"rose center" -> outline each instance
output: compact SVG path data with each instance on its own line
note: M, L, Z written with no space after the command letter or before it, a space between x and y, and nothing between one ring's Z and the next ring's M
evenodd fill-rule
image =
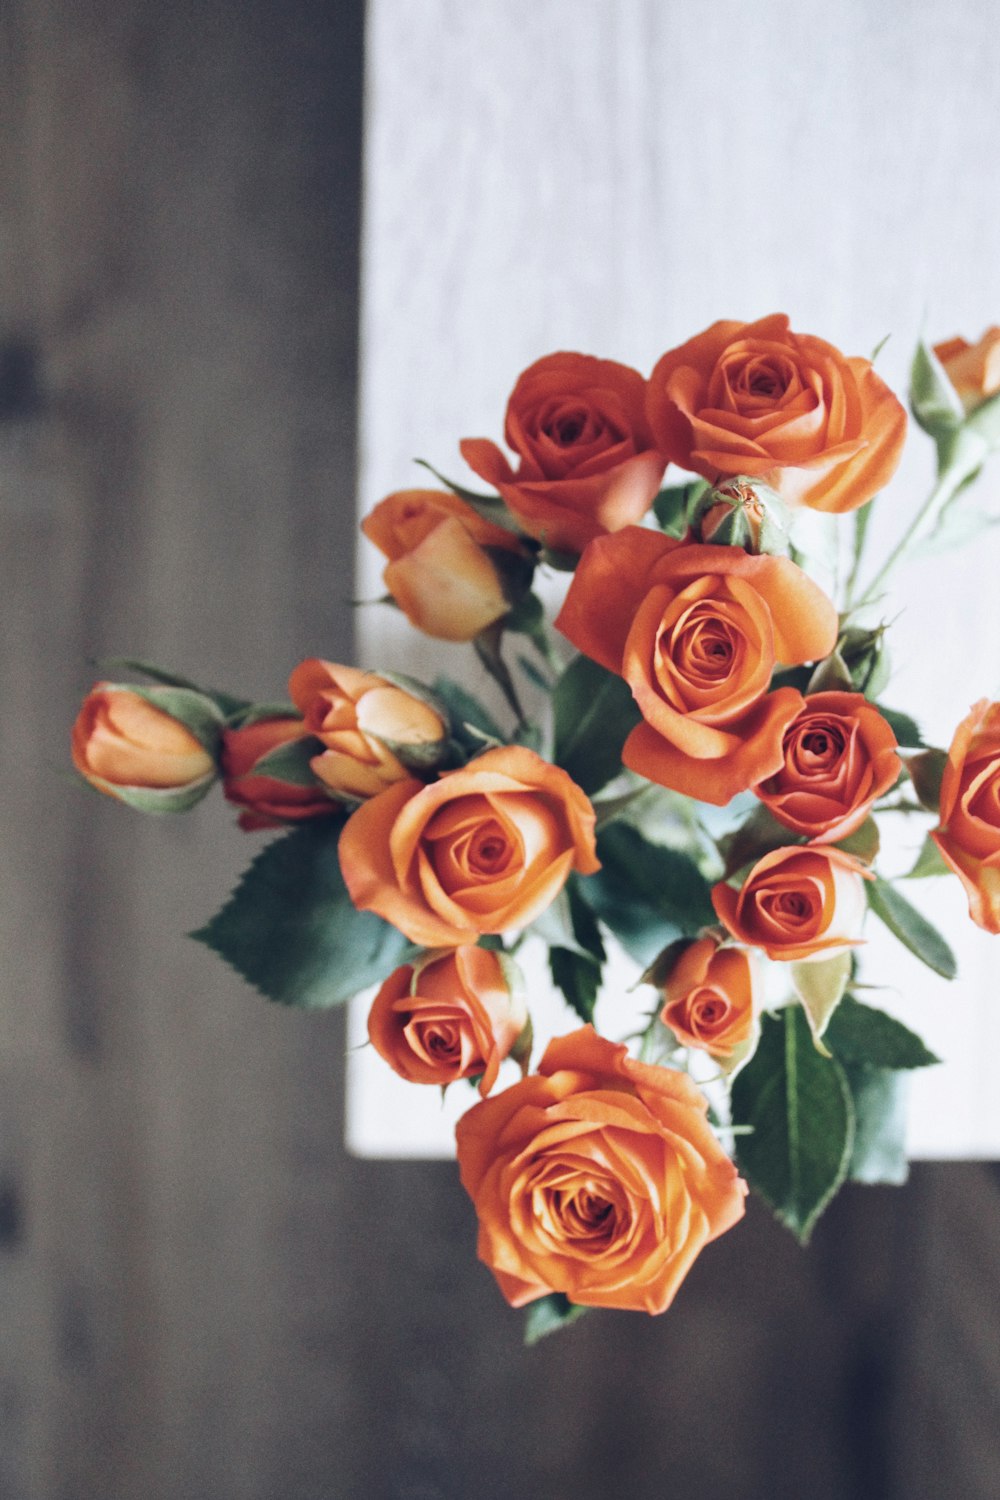
M469 866L479 874L494 874L503 867L509 858L510 850L508 842L500 829L494 825L494 828L482 831L473 842L469 855Z
M697 994L692 1003L693 1020L698 1027L712 1028L725 1020L729 1010L728 1002L716 991L708 991Z

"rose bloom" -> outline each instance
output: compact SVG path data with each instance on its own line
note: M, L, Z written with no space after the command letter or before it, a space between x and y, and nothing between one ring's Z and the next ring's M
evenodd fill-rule
M549 1044L537 1072L469 1110L456 1125L459 1171L479 1217L478 1251L509 1303L518 1307L552 1292L563 1293L575 1304L660 1313L667 1308L701 1249L743 1217L746 1186L706 1123L706 1102L692 1082L677 1070L640 1064L586 1026Z
M749 872L738 892L722 881L713 888L712 901L720 921L739 942L762 948L770 959L788 961L824 958L857 944L866 907L864 880L869 874L857 859L836 848L812 845L777 849L763 856Z
M684 1046L702 1049L717 1057L728 1057L751 1036L757 1007L757 973L753 958L746 950L724 945L715 937L704 937L690 944L673 967L664 986L665 1002L659 1017Z
M861 693L830 691L810 695L784 734L782 767L753 790L778 821L815 842L836 842L848 836L863 823L875 801L893 786L902 769L894 733L880 713Z
M656 443L668 459L713 481L719 476L740 474L762 478L789 502L828 512L849 512L871 499L889 481L900 460L906 426L906 411L865 358L847 358L820 338L792 333L785 315L775 314L750 324L722 320L659 359L648 384L647 413Z
M376 1050L395 1072L410 1082L445 1086L457 1080L482 1075L478 1088L484 1097L494 1086L501 1061L508 1055L528 1021L523 997L510 987L508 962L494 951L466 945L445 954L432 957L416 966L403 965L385 981L375 998L368 1019L368 1035Z
M212 756L184 724L137 693L108 683L97 683L85 698L73 727L71 741L73 763L78 771L94 786L113 797L119 795L117 788L162 791L184 789L210 776L216 767Z
M593 537L639 520L649 508L658 491L665 460L656 452L644 411L646 383L637 371L618 363L573 353L557 353L539 360L520 375L507 404L504 439L519 461L516 471L495 443L485 439L467 439L460 444L463 458L480 477L496 487L523 529L552 549L579 552Z
M431 948L474 943L478 935L526 926L545 910L562 888L572 868L586 875L599 869L594 840L595 813L588 799L568 775L527 748L514 746L489 751L429 785L413 780L394 785L357 809L346 824L340 839L340 863L353 905L380 914L413 941Z
M1000 326L988 328L976 344L969 344L964 338L956 337L934 346L934 351L961 400L967 412L972 411L1000 390Z
M717 806L776 772L783 762L783 735L804 701L792 687L768 691L775 664L797 665L827 655L837 642L837 610L814 582L786 557L750 556L741 548L678 542L651 530L633 527L594 541L581 558L556 625L574 646L628 682L644 721L630 733L623 750L623 763L648 779Z
M430 752L446 738L447 729L439 713L423 700L376 675L312 657L297 665L289 679L289 694L304 718L305 732L320 739L327 748L310 762L311 769L331 792L356 800L374 796L392 784L409 779L413 774L396 751L417 755Z
M931 834L945 861L960 878L967 894L971 919L988 932L1000 933L1000 704L982 700L976 703L957 729L948 754L940 792L940 826Z
M243 809L237 821L244 831L281 827L285 823L329 814L338 810L336 805L320 786L306 787L289 783L267 773L255 774L256 764L273 751L310 734L301 719L284 716L261 720L241 728L225 730L222 739L223 792L227 800Z
M497 565L485 549L493 549L512 557L524 556L523 546L513 534L483 519L469 504L451 493L417 489L391 493L360 523L363 532L389 560L382 577L386 587L412 625L432 637L457 642L468 641L509 612L510 606Z

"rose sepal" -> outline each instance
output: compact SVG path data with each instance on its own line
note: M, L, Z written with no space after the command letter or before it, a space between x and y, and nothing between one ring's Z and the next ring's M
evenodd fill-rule
M213 758L217 758L224 717L216 701L199 689L162 685L147 686L128 683L103 683L103 690L134 694L184 726Z
M189 811L203 799L214 785L218 777L217 771L213 769L200 778L182 787L158 789L114 784L92 774L86 778L87 784L97 790L112 796L134 810L146 813L159 814L180 813Z

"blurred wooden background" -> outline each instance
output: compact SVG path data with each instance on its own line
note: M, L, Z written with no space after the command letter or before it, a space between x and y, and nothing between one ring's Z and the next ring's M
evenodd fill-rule
M353 0L154 5L148 0L5 0L0 9L0 493L3 644L2 1000L0 1014L0 1488L1 1500L521 1500L595 1500L611 1493L749 1500L994 1500L999 1489L996 1277L1000 1192L991 1166L920 1166L907 1189L847 1192L804 1255L760 1210L701 1259L675 1308L661 1320L598 1314L526 1354L519 1326L473 1255L474 1223L451 1165L353 1162L341 1150L343 1019L270 1010L184 934L221 901L250 849L218 801L174 822L144 821L67 780L67 730L98 655L143 654L222 686L271 697L303 654L350 657L354 494L363 13Z

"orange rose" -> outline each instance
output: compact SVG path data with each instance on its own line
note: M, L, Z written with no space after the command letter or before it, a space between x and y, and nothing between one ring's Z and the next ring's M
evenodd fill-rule
M305 732L321 740L327 749L310 762L311 770L334 794L353 799L368 798L413 775L407 763L434 763L448 732L440 714L424 701L376 675L311 657L298 665L289 678L289 694L304 718Z
M345 825L340 842L340 863L354 906L379 913L413 941L431 948L474 943L478 935L529 925L560 892L572 868L586 875L599 869L594 842L595 814L588 799L568 775L524 746L493 749L428 786L414 780L398 783L358 808Z
M979 700L958 727L949 750L940 793L940 826L931 834L944 859L961 880L967 894L971 919L988 932L1000 933L1000 703Z
M255 766L277 748L309 736L310 732L299 718L275 717L224 732L222 744L223 791L227 800L244 809L239 815L238 824L245 831L280 827L284 823L332 813L339 810L319 786L310 787L293 784L267 773L255 774Z
M659 1017L683 1045L702 1049L717 1057L728 1057L751 1036L757 1007L757 975L753 958L743 949L720 945L719 939L708 936L691 943L672 968L665 985L665 1003Z
M787 316L775 314L750 324L722 320L659 360L648 383L647 412L654 439L667 459L713 480L718 476L740 474L762 478L788 501L821 511L843 513L866 503L888 482L898 465L905 435L906 415L901 404L864 358L846 358L822 339L790 331Z
M692 1082L677 1070L640 1064L587 1026L549 1044L536 1074L477 1104L459 1120L456 1131L461 1179L479 1215L478 1251L510 1304L518 1307L554 1291L565 1294L575 1304L660 1313L667 1308L703 1246L733 1226L743 1216L746 1187L706 1123L706 1102Z
M190 700L207 708L207 702L196 693L157 688L144 689L142 693L124 687L102 682L95 685L83 702L72 731L72 756L75 767L96 789L148 811L177 811L188 807L208 790L215 776L215 761L203 742L182 721L155 703L158 696L165 703Z
M990 397L1000 391L1000 326L988 328L976 344L970 345L964 338L956 337L934 346L934 351L961 400L967 412L972 411Z
M470 505L451 493L423 490L394 492L376 506L360 525L363 532L390 560L382 575L386 587L413 626L433 637L451 641L468 641L509 612L512 604L506 595L497 559L489 555L490 550L515 560L525 557L523 545L511 533L483 519Z
M628 682L644 720L626 739L622 762L645 777L689 796L719 805L780 769L784 731L802 706L802 696L791 687L768 691L775 664L795 665L827 655L836 644L838 621L834 605L796 565L782 557L748 555L742 548L677 542L652 530L630 527L591 543L580 561L556 625L577 648Z
M665 460L655 450L644 412L645 382L637 371L618 363L573 353L556 353L537 361L520 376L508 401L505 424L505 442L520 458L516 472L496 444L486 439L467 439L459 445L464 459L479 476L496 487L524 529L552 549L579 552L593 537L639 520L649 508L658 491Z
M876 799L892 788L902 768L895 735L878 710L860 693L829 691L810 695L785 732L783 743L784 762L778 772L754 788L756 795L782 824L818 843L836 842L848 836L863 823Z
M751 869L738 892L722 881L713 888L712 901L719 919L739 942L762 948L770 959L785 961L820 959L857 944L866 906L864 882L869 873L855 858L836 848L812 845L777 849L763 856Z
M431 955L417 966L403 965L385 981L375 998L368 1019L369 1038L381 1057L401 1076L411 1082L445 1086L459 1079L482 1075L478 1090L485 1097L494 1086L501 1061L509 1054L528 1019L523 997L510 983L510 961L493 951L464 945L444 955Z

